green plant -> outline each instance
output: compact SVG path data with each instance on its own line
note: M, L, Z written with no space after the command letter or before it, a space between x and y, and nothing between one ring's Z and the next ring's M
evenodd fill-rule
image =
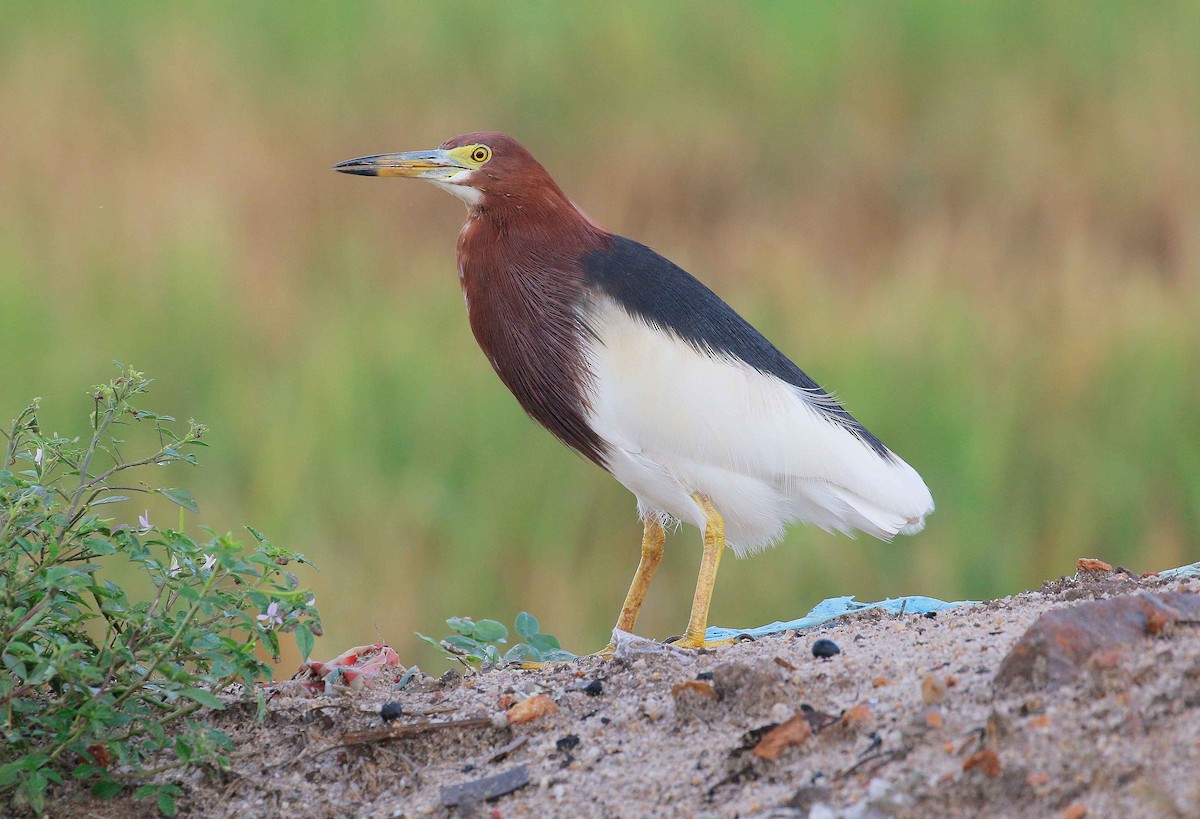
M254 682L270 678L270 666L260 659L260 649L278 655L280 632L292 632L306 657L321 626L313 598L283 566L306 559L275 546L257 530L247 527L254 540L249 550L228 535L212 533L201 543L184 533L184 511L199 512L188 491L131 481L128 473L143 467L197 462L191 451L203 445L204 426L191 420L181 435L170 429L175 419L132 405L152 383L141 373L119 364L120 376L92 390L91 440L45 435L39 426L37 399L13 421L0 467L0 724L0 792L42 813L48 788L68 771L103 798L161 771L190 766L226 767L230 738L192 717L202 708L223 708L220 695L240 683L243 698L256 697ZM132 493L158 493L180 506L179 529L160 527L142 513L136 527L102 517L112 504L129 500ZM154 797L163 814L173 815L179 785L148 783L135 791L138 797ZM154 439L150 455L126 458L126 442L112 435L120 427L141 426L132 436ZM149 599L140 599L107 575L112 571L149 580Z
M497 645L506 643L509 631L501 622L488 619L476 621L466 617L453 617L446 621L455 633L439 641L417 632L419 638L442 651L449 657L467 666L474 666L486 663L495 666L526 662L542 662L565 661L574 659L576 655L561 648L558 637L540 632L537 618L523 610L516 618L514 625L517 634L525 640L514 645L502 656Z

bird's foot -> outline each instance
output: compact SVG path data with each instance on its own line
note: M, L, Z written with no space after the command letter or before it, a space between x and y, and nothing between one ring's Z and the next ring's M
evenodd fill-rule
M712 649L733 643L734 639L709 640L705 640L703 634L698 635L686 635L670 641L667 644L678 648L696 650L705 649Z

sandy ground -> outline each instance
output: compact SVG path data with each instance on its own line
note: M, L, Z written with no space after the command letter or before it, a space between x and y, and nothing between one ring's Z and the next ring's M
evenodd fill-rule
M500 816L641 817L664 816L863 817L1193 817L1200 816L1200 637L1195 620L1167 623L1079 663L1073 680L1056 688L1038 687L1046 664L1036 665L1033 682L996 685L1000 663L1025 631L1046 611L1139 592L1200 594L1200 580L1145 579L1117 572L1083 572L1032 592L926 616L859 612L809 632L784 634L687 654L634 643L612 660L590 659L533 670L494 670L432 679L419 673L399 692L391 674L362 692L335 697L275 696L262 724L242 705L212 715L212 722L239 743L232 772L186 778L181 816ZM151 805L125 798L103 803L62 793L51 815L131 816L152 814ZM520 725L506 707L529 699L520 709L552 709ZM818 660L811 649L817 639L834 640L842 653ZM386 726L378 713L386 701L398 702L402 714Z

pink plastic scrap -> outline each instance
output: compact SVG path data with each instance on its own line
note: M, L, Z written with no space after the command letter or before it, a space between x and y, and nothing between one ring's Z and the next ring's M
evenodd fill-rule
M386 668L401 667L398 653L385 644L377 643L349 649L330 661L324 662L311 659L304 661L291 679L301 684L309 696L331 695L340 690L360 691Z

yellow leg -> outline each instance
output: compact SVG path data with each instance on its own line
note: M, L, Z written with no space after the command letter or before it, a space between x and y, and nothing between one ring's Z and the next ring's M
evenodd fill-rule
M725 547L724 522L708 496L697 493L693 498L704 512L706 519L703 554L689 621L685 635L673 644L677 646L687 648L702 648L705 644L704 637L707 626L708 614L720 560Z
M657 514L646 517L639 563L615 627L623 631L632 632L642 605L646 597L652 578L662 558L665 539L665 532ZM612 655L615 646L611 641L607 647L597 652L592 656L607 657Z
M616 628L628 632L632 632L642 605L646 597L653 576L662 558L665 538L665 532L657 515L651 514L645 519L639 564L617 621Z

